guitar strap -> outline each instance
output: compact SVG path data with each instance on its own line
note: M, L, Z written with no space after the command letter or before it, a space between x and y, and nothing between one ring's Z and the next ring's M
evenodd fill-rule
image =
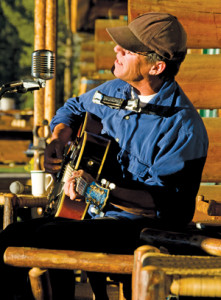
M149 115L156 115L164 117L169 117L171 116L182 109L183 108L173 106L175 105L176 94L178 92L176 91L174 96L174 100L171 106L165 106L153 104L148 103L145 107L140 107L139 104L140 100L136 98L127 100L108 96L98 91L96 91L93 97L92 101L96 104L105 105L113 109L123 109L135 112L136 113L143 113Z

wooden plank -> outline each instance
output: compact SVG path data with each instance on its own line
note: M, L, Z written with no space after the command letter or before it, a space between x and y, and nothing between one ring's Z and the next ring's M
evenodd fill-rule
M133 255L126 255L110 254L80 251L57 250L43 249L32 248L22 247L8 247L4 255L4 259L5 263L15 266L30 267L49 268L64 269L68 269L72 270L77 269L88 271L99 272L111 273L128 274L132 274L133 264Z
M16 163L26 163L31 159L26 156L25 151L27 151L31 141L27 140L0 140L0 162L7 163L13 162Z
M221 118L203 118L203 121L206 127L207 132L209 137L209 140L211 144L221 144Z
M107 33L106 28L116 27L121 26L125 26L127 25L127 21L126 20L118 19L97 19L95 22L95 40L96 42L101 41L112 41L112 40L109 34Z
M221 143L219 144L211 144L209 145L208 154L203 172L202 177L202 182L221 182L221 162L219 158L220 156L221 158Z
M209 145L208 154L203 172L202 178L202 182L221 182L221 159L220 161L221 153L221 118L203 118L204 123L206 127L209 138Z
M188 54L185 59L181 66L180 70L176 78L177 82L179 83L186 94L192 102L196 108L211 108L209 109L217 108L221 108L221 88L220 90L221 82L221 55L193 54Z
M151 12L167 12L177 16L180 21L183 25L187 33L188 39L188 48L221 48L221 9L220 0L213 0L209 1L205 0L197 1L199 0L163 0L159 1L147 0L128 0L128 14L129 22L139 15L144 13Z
M7 110L9 111L0 111L0 130L3 131L28 131L32 132L33 128L33 111L12 110Z
M113 65L116 58L116 54L114 51L114 47L116 44L112 41L108 41L110 42L96 42L95 45L95 54L94 52L95 57L94 58L95 62L96 70L110 70Z
M206 185L201 184L198 193L198 195L203 195L205 200L214 200L220 203L221 203L221 185Z
M110 27L114 27L123 26L127 25L127 21L120 19L97 19L95 23L95 44L94 59L96 67L96 70L110 70L115 60L116 55L113 49L115 45L115 44L108 33L107 34L106 28Z
M210 221L217 222L220 224L221 220L221 185L209 185L201 184L198 193L199 196L196 199L196 210L193 218L194 222L206 222Z

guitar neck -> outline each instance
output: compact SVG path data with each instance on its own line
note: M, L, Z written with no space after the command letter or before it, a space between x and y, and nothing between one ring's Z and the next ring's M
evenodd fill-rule
M65 171L63 175L62 182L64 183L71 177L74 170L74 169L69 162L66 166Z
M86 180L81 177L77 177L76 179L75 177L76 183L76 192L83 196L84 196L86 190L89 184L88 184ZM67 165L65 171L63 175L62 182L64 183L71 177L74 170L70 163L68 164Z
M78 177L74 180L76 180L76 192L83 196L85 195L85 192L87 188L89 185L86 180L85 181L82 177Z

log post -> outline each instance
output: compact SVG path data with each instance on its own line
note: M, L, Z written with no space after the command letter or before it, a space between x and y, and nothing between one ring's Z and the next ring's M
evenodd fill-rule
M132 275L132 299L135 300L140 300L139 295L140 297L141 282L142 278L141 280L142 261L142 257L144 253L149 252L160 252L160 250L152 246L146 245L145 245L136 249L136 250L134 253L134 263Z
M51 0L46 0L46 21L45 42L45 46L47 50L52 50L55 54L57 51L57 1ZM55 109L56 87L56 68L55 69L55 77L52 79L47 81L46 83L44 101L45 112L44 113L44 117L49 123L55 113ZM56 55L55 57L55 62L56 60ZM56 66L56 62L55 65Z
M39 268L35 267L29 271L29 277L32 291L33 295L36 300L52 300L52 290L51 286L50 281L48 270L43 270Z
M14 210L13 199L14 195L12 194L6 194L4 197L4 205L3 222L3 229L5 229L9 224L13 223L14 219Z
M167 282L167 280L165 272L157 267L153 266L145 266L141 271L140 277L142 283L139 298L139 300L154 300L165 299L168 294L168 292L166 288Z
M35 0L34 21L34 49L37 50L45 49L45 18L46 0ZM34 91L34 129L38 126L42 126L43 121L44 117L44 93L45 93L44 89L41 89L37 91ZM40 169L39 160L39 155L38 150L35 150L34 155L34 169L36 170ZM38 138L34 136L33 141L34 147L38 147ZM42 138L43 134L44 136L43 127L42 130L39 130L38 133Z

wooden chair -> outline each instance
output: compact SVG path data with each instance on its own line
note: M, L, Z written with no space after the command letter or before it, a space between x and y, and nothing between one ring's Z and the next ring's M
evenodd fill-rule
M170 296L181 296L204 297L221 297L221 257L201 256L175 255L160 253L160 250L151 246L142 246L135 251L133 278L133 285L132 289L133 293L133 300L163 300Z
M188 0L177 3L177 1L173 0L160 3L155 1L147 0L134 1L128 0L128 9L129 21L140 13L144 13L150 11L166 11L172 13L178 17L188 32L188 48L220 48L219 28L221 18L219 0L213 0L212 4L206 1ZM4 257L5 263L15 266L35 268L40 268L40 270L46 270L49 268L57 268L72 269L79 268L101 272L115 272L118 266L118 272L124 274L132 273L133 256L111 256L98 253L91 254L86 252L66 251L58 251L43 249L29 249L22 247L11 247L6 250ZM182 66L179 74L177 80L197 109L221 109L221 103L220 99L221 73L221 55L203 55L197 51L197 53L188 54L186 59ZM154 284L153 294L155 294L156 283L163 283L159 286L168 287L167 277L171 275L167 271L166 261L171 257L164 256L156 247L142 250L138 249L135 254L134 276L133 293L134 300L137 299L141 300L139 289L147 291L146 285L152 280ZM221 182L221 118L203 118L208 131L210 142L209 152L202 178L202 182L210 183L217 182ZM221 202L220 185L202 185L200 188L197 203L197 209L194 218L194 222L202 222L209 221L215 223L220 222L221 216L209 216L211 199L216 203ZM160 294L156 296L145 294L146 299L164 299L166 293L164 288L162 288ZM32 286L37 299L43 299L44 290L39 287L39 294L34 283ZM146 264L151 266L152 271L145 271L146 277L140 278L139 269L145 268ZM37 272L37 279L35 280L41 288L41 272ZM149 257L158 257L162 260L158 263L150 261ZM214 276L219 276L218 272L216 267L217 273L209 274L210 279L215 282ZM206 267L204 267L194 274L198 277ZM220 265L220 258L216 256L218 269ZM82 259L87 259L87 263L82 265ZM127 268L121 265L122 261L126 262ZM175 268L180 270L181 262ZM154 254L146 254L153 250ZM192 276L192 272L187 275ZM113 269L110 268L112 263ZM210 13L212 7L213 12ZM99 257L103 257L102 261Z
M47 197L43 196L41 197L37 197L30 195L27 194L21 195L9 193L3 193L1 194L0 195L0 205L4 205L3 218L3 229L4 229L10 224L14 222L16 222L17 216L17 212L18 208L22 208L27 207L31 208L35 207L39 207L44 208L46 205L48 201Z

